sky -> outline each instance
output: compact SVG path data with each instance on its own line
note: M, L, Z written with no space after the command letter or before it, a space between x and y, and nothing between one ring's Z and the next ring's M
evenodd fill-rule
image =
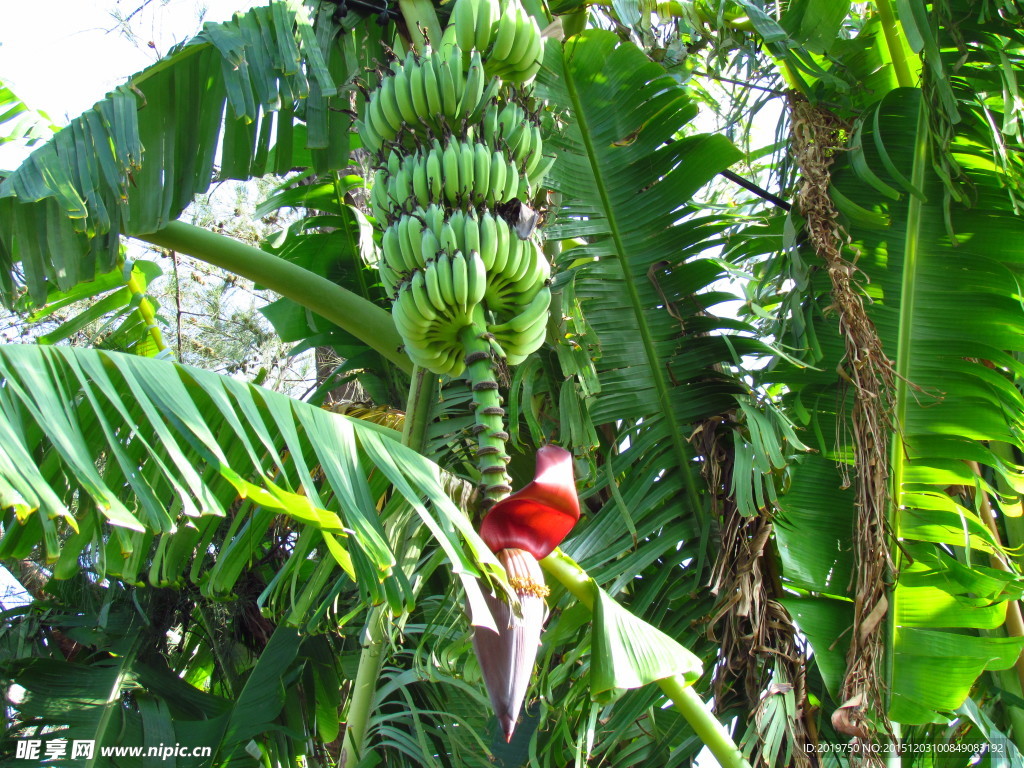
M108 91L125 81L129 76L153 63L174 44L190 38L201 28L201 21L224 21L234 13L260 3L249 0L47 0L44 15L37 3L23 0L0 0L0 79L31 108L46 112L56 124L63 125L89 108ZM18 161L11 162L11 149L0 148L0 167L14 167ZM130 17L129 35L117 19Z

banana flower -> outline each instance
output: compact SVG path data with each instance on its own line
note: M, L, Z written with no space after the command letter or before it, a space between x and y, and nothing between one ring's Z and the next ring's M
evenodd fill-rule
M473 643L491 702L507 741L511 740L532 672L546 611L544 599L549 593L539 562L558 546L580 517L580 511L574 480L572 455L564 449L548 444L537 451L535 479L519 491L494 504L483 519L480 530L481 538L496 555L506 570L510 584L518 596L521 611L518 615L508 603L494 595L484 594L494 619L498 632L476 626Z

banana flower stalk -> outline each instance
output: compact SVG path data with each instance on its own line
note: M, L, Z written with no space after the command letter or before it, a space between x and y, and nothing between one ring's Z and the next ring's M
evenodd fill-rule
M495 595L484 594L498 631L476 626L473 643L492 705L507 741L511 741L534 666L546 610L544 598L549 594L539 562L559 545L580 517L580 510L574 482L572 455L564 449L548 444L537 451L535 479L519 491L494 504L481 522L480 535L505 568L509 581L519 600L520 612Z

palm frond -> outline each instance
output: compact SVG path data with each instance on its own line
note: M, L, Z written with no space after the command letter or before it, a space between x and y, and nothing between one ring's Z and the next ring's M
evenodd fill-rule
M263 537L279 513L295 525L286 574L316 552L321 560L313 573L305 569L301 580L306 590L296 603L295 583L282 585L290 609L330 602L331 587L339 578L355 580L368 603L385 600L398 612L413 599L383 528L382 520L401 511L403 499L437 538L473 598L479 594L474 575L493 567L493 557L442 488L436 466L391 438L391 430L334 414L221 376L164 362L76 348L0 347L0 427L5 435L0 455L0 503L5 509L0 551L4 557L23 557L39 546L59 577L72 575L84 559L99 574L132 582L145 577L157 585L180 585L190 579L211 595L230 595L246 565L267 554ZM384 492L393 484L397 496L384 506ZM291 619L302 624L310 614L301 611Z

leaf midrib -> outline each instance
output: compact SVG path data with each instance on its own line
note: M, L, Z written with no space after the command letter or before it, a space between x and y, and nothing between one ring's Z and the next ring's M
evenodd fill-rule
M586 118L573 75L569 68L565 67L565 82L581 137L608 223L634 315L637 321L642 345L661 411L667 416L666 422L678 464L683 472L685 484L690 493L686 494L686 502L690 507L695 519L704 520L703 510L696 500L697 487L691 466L693 457L670 416L673 412L669 390L665 377L662 373L650 328L645 316L634 277L630 269L623 240L598 160L589 125Z

